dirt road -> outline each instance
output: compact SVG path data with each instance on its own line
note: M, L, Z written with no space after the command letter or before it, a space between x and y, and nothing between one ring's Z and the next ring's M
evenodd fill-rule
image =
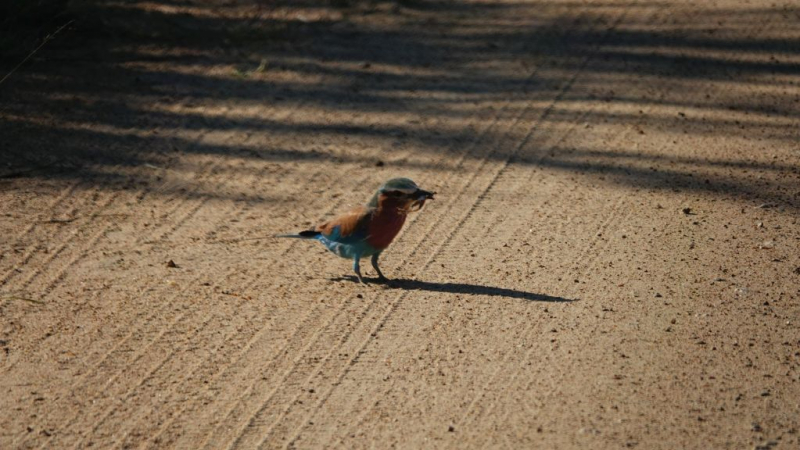
M601 448L796 449L800 444L800 185L800 5L796 2L721 1L353 2L227 2L153 0L149 2L74 2L62 19L75 21L0 86L0 448ZM383 270L394 283L365 287L352 282L350 265L310 242L270 239L274 233L296 231L368 199L377 185L394 176L407 176L438 195L407 226L383 258Z

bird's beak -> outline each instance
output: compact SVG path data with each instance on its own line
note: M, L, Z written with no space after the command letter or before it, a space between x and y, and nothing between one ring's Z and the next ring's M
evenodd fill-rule
M416 193L415 195L418 199L425 200L433 200L434 198L435 192L431 192L419 189Z

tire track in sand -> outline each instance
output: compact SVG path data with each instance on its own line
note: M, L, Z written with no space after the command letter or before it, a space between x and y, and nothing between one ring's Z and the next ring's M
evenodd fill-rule
M245 397L249 396L254 389L255 384L250 384L241 396L237 397L238 399L227 413L225 414L220 422L222 424L230 422L229 417L234 414L233 410L239 407L239 405ZM223 445L218 438L216 441L212 440L220 437L217 430L213 430L206 438L203 446L207 448L214 448ZM477 143L488 131L489 127L483 130L472 144L465 147L464 155L458 160L463 162L465 155L468 154ZM290 373L298 367L297 361L294 363L286 373ZM266 402L270 401L275 393L271 393L267 398ZM258 409L254 414L256 416L261 409ZM442 155L442 158L445 158L449 155ZM301 358L299 355L298 360Z
M377 311L374 320L361 319L359 326L363 325L365 333L352 339L343 339L338 345L355 345L354 349L345 353L353 355L341 366L336 364L327 370L320 369L310 375L308 381L317 374L340 372L327 390L305 418L297 420L294 430L289 425L281 429L288 438L284 441L288 447L295 441L300 431L321 408L352 367L365 348L377 334L409 292L405 292L395 298L384 312ZM484 154L475 168L467 172L473 174L451 204L450 208L462 197L466 190L478 181L479 185L477 198L470 202L466 212L451 226L441 228L449 230L458 230L470 217L481 200L492 187L521 146L516 146L508 155L499 155L495 148L501 146L498 144ZM261 439L253 444L243 443L244 447L262 447L270 436L278 429L279 423L289 415L292 406L296 405L297 395L279 414L278 419L262 433ZM423 273L434 259L451 240L456 231L451 231L429 258L421 265ZM519 111L510 123L509 130L502 134L506 137L520 122L522 117L533 107L530 101L527 106ZM426 233L426 237L415 245L409 256L413 256L430 237ZM448 208L439 218L452 217ZM231 447L243 442L240 437ZM494 164L488 164L492 158L498 159ZM529 138L531 131L523 138L523 142Z
M135 351L131 350L125 351L119 348L130 339L140 334L134 328L126 337L107 353L105 357L98 363L94 367L96 372L108 356L117 353L124 355L129 353L133 353L133 361L125 364L120 364L119 371L113 376L109 380L106 384L107 386L119 376L124 368L136 363L147 354L152 344L161 340L164 335L169 334L174 326L187 318L187 312L185 311L175 317L166 328L162 328L153 340L147 345ZM161 308L154 311L152 315L153 319L162 315L164 311L168 310L173 300L183 295L187 292L188 288L180 291L174 295L170 301L165 302ZM235 272L234 268L226 277ZM194 283L190 282L184 286L190 286ZM152 321L148 320L143 322L143 325ZM294 245L293 242L288 245Z
M102 365L106 362L107 358L116 353L124 354L129 353L133 353L135 358L139 357L145 352L141 351L139 352L129 351L125 352L119 351L121 346L125 345L132 337L136 336L138 332L138 328L133 328L126 336L102 356L100 357L100 361L95 364L71 385L70 391L73 391L80 386L82 381L87 380L90 375L97 372ZM85 250L65 266L65 270L59 273L57 277L49 284L49 290L65 275L66 271L70 266L89 253L88 249L95 244L91 245L85 246ZM170 307L173 301L168 301L160 308L153 311L152 318L157 317ZM141 204L147 196L148 193L152 195L154 191L149 191L141 190L135 197L137 200L137 204ZM92 242L96 243L109 230L110 224L93 236ZM216 164L208 164L204 172L200 174L194 179L201 179L213 170ZM121 374L124 369L125 365L122 365L117 373L109 378L108 381L113 381ZM173 300L184 292L180 291L172 297ZM55 432L50 438L46 440L45 445L53 439ZM52 328L57 328L61 322L57 322ZM143 326L151 321L140 322ZM178 206L186 203L185 198ZM63 426L70 423L73 420L68 420ZM59 427L54 429L57 431L63 429ZM191 145L196 145L200 138ZM158 231L157 228L151 231L154 233ZM174 325L178 319L172 323Z
M364 184L362 183L364 182L360 183L358 184Z
M230 364L238 361L253 345L256 339L260 337L263 332L268 329L265 327L258 331L252 339L246 343L243 350L239 354L236 359L232 360ZM215 379L223 374L227 371L228 365L224 365L217 373L211 377ZM165 426L161 428L154 439L157 439L160 434L164 431L172 420L170 420ZM298 330L305 328L314 328L310 326L303 326L303 321L301 321ZM171 415L173 419L183 412L183 408L179 413ZM359 185L364 184L366 180L362 180L356 184ZM338 205L331 208L334 209L338 209ZM312 316L314 314L308 313Z
M81 184L80 180L72 182L72 184L63 189L61 195L57 196L47 207L47 211L54 211L65 201L72 196ZM0 278L0 286L4 286L17 271L16 269L21 265L27 264L36 252L37 247L35 246L24 254L21 261L6 271ZM15 247L23 243L23 239L35 230L42 222L38 220L33 220L15 237L15 243L10 246ZM51 233L47 235L49 240L62 229L58 229L55 233ZM74 217L74 214L66 214L70 217Z
M616 199L609 215L604 218L596 233L584 251L575 259L576 263L572 268L586 274L596 267L600 256L606 253L613 243L613 239L606 239L602 245L597 245L600 235L605 236L609 234L608 230L620 223L627 223L628 218L633 215L634 208L625 208L627 197L621 194ZM504 373L508 380L497 379L493 381L507 387L507 392L528 392L536 380L525 380L518 377L526 368L519 367L512 371ZM508 400L509 395L499 396L494 402L490 403L481 416L474 418L473 422L477 422L482 418L498 416L492 413L498 405L505 404ZM622 141L635 129L635 124L631 124L620 131L611 144ZM652 10L645 22L651 27L658 19L665 20L658 15L659 10ZM558 390L552 389L547 391L541 402L546 405ZM522 361L529 361L534 351L543 349L534 345L527 351ZM506 423L506 419L512 410L507 410L494 422L499 423ZM567 372L562 372L559 379L551 380L551 386L558 386ZM480 436L485 442L482 447L491 447L492 445L487 436ZM650 104L642 110L646 113L650 112L656 104ZM669 92L676 87L668 85L663 92ZM572 292L577 293L578 286L574 286ZM668 17L674 21L674 12Z
M457 426L461 430L478 429L471 427L486 417L492 417L493 412L498 405L504 404L512 393L529 387L517 386L517 380L525 368L519 367L512 371L504 370L509 360L504 360L502 364L498 364L498 369L488 381L481 392L481 397L476 397L470 405ZM627 198L624 194L620 194L614 199L611 207L604 210L604 216L596 231L574 260L583 267L582 273L590 271L596 264L599 255L604 254L606 249L610 247L613 241L608 239L598 247L599 237L608 235L608 230L618 223L625 223L627 218L632 214L632 208L624 208ZM498 396L484 407L479 414L473 415L472 419L467 423L467 418L490 386L503 386L503 392L510 394ZM634 129L634 125L629 125L618 132L611 142L610 146L625 139ZM528 327L522 340L526 342L535 342L535 336L543 333L537 333L535 327ZM522 362L529 361L535 349L542 350L538 346L532 345L525 354ZM647 22L650 26L657 17L657 10L651 8ZM567 278L567 274L579 266L571 266L563 276ZM573 288L572 296L577 295L577 288ZM652 109L652 105L643 110L648 111ZM498 423L504 423L501 417ZM477 433L473 438L478 439ZM507 410L503 417L507 417Z
M546 119L549 114L553 109L559 100L564 97L581 73L583 69L590 59L590 55L588 54L581 67L575 74L570 82L566 85L562 91L553 101L549 107L545 109L545 110L539 119L537 124L531 129L526 137L522 140L514 154L518 153L520 149L526 145L527 141ZM357 423L363 420L368 415L370 410L378 403L380 396L378 396L372 406L366 410ZM521 224L518 227L522 227L526 225L526 221L521 219L521 215L515 215L513 222ZM300 435L301 431L299 429L295 434L293 439L287 442L287 447L295 443L295 439ZM507 162L499 173L495 181L499 180L508 165ZM551 144L549 148L555 147L563 139L563 135L561 138L557 139L555 143ZM305 423L301 427L307 427L309 423L312 423L311 418L313 418L313 413ZM519 228L511 228L509 236L510 236L517 232ZM494 222L500 220L499 213L494 213ZM520 179L517 179L516 183L517 189L522 184ZM495 186L492 184L487 188L486 193L487 193ZM461 226L456 227L459 232L463 231ZM539 151L538 154L543 154L547 151ZM570 132L569 128L564 135L564 136ZM376 398L367 394L366 396L372 398ZM328 439L322 438L322 443ZM483 226L478 223L475 224L479 226ZM586 116L584 112L581 116ZM475 220L470 222L476 222ZM482 220L477 222L483 222ZM389 350L387 353L391 353ZM495 228L489 227L491 229ZM476 203L475 207L477 207ZM379 356L378 360L380 360Z

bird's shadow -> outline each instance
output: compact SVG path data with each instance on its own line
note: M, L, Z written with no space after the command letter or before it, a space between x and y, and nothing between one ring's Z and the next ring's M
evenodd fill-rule
M363 277L368 284L375 284L388 287L392 289L413 290L448 293L455 294L478 295L492 296L521 299L529 301L544 302L571 302L579 300L577 299L571 299L543 294L490 286L462 283L445 283L433 282L405 279L393 279L386 281L380 281L376 278L371 278ZM346 281L359 282L355 276L347 275L339 277L331 278L330 281Z

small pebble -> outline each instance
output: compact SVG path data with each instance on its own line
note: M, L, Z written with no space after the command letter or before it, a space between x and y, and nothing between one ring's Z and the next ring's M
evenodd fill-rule
M775 245L774 241L768 240L763 242L757 246L761 249L772 249L776 246Z

